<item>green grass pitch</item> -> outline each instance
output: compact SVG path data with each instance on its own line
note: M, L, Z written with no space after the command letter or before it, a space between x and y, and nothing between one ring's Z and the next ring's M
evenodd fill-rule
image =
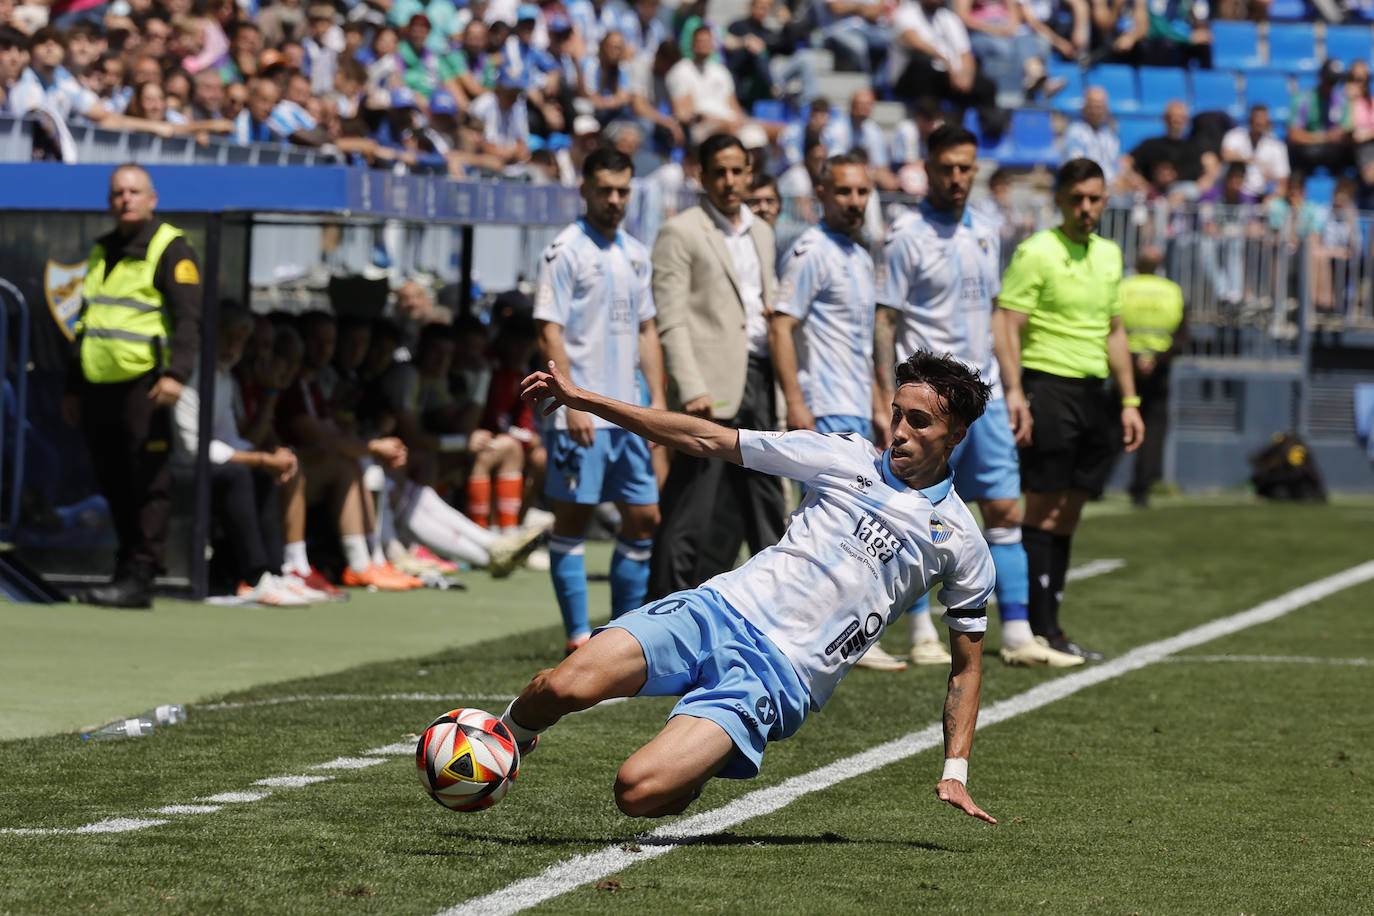
M130 832L0 833L0 913L435 913L539 875L559 862L609 849L633 853L653 843L645 834L676 821L632 821L617 812L609 792L617 765L660 726L670 699L628 700L575 715L549 732L504 802L481 814L449 813L423 795L410 753L371 753L406 741L446 708L468 705L497 711L534 671L561 657L561 637L545 576L526 572L503 584L472 573L465 595L363 596L348 605L301 612L226 611L165 602L151 616L6 607L0 709L41 709L5 733L39 735L0 741L0 829L74 830L119 818L165 821ZM1214 640L981 729L974 746L969 788L1000 824L979 824L934 799L942 754L938 747L801 796L788 805L579 884L533 908L540 913L1374 913L1374 581L1365 581L1276 619ZM1147 513L1097 507L1076 537L1074 564L1120 557L1123 568L1069 585L1063 618L1075 638L1115 657L1371 560L1374 501L1358 499L1321 506L1269 506L1234 500L1173 500ZM793 778L842 766L849 756L938 722L946 672L922 667L895 674L856 670L796 737L770 747L759 779L712 782L687 816L712 810ZM42 669L42 656L69 652L78 626L154 639L158 623L172 648L147 661L193 698L189 721L145 739L84 744L73 735L97 677L48 665L45 681L13 673ZM987 655L983 708L1070 673L1006 668ZM147 687L135 664L108 667L110 714L139 712ZM330 777L304 785L254 785L283 776ZM898 652L906 635L899 626L884 641ZM594 585L593 608L605 607L604 585ZM221 793L257 800L206 802Z

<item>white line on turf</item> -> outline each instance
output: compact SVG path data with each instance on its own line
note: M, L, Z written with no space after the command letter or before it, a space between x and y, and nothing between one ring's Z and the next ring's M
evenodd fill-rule
M242 804L256 802L268 797L271 793L266 791L228 791L205 797L197 800L204 802L226 804Z
M276 788L298 788L324 781L333 780L334 776L310 775L285 775L287 776L270 777L254 781L253 785L257 785Z
M1114 558L1106 558L1090 561L1078 567L1068 570L1066 574L1067 581L1076 581L1112 572L1124 566L1125 560Z
M295 703L364 701L417 701L430 702L473 701L492 702L497 701L508 702L511 696L507 694L440 694L417 693L376 694L298 695L244 701L197 704L191 708L198 711L215 711L230 710Z
M619 845L561 862L534 877L518 881L491 894L468 900L443 911L439 916L505 916L529 908L641 862L660 856L699 837L715 834L781 808L800 797L939 746L943 739L941 724L936 724L764 789L751 792L719 808L663 826L637 841L633 852ZM1374 560L1301 587L1242 612L1204 624L1166 639L1140 646L1112 660L1047 681L1020 694L992 705L979 713L978 730L1040 708L1090 687L1164 660L1173 654L1272 620L1345 589L1374 579Z
M310 766L312 770L348 770L361 769L386 762L380 757L339 757L327 762Z
M1212 663L1225 662L1328 665L1335 666L1374 666L1374 659L1360 658L1331 658L1302 656L1228 655L1197 655L1173 656L1161 661L1180 663Z
M169 815L181 815L213 813L222 809L220 805L191 804L182 804L180 805L169 805L156 809L154 813Z

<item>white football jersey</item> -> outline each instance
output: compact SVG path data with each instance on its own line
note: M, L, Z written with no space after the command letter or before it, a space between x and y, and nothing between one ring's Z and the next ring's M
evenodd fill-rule
M951 354L979 372L983 380L993 386L993 399L1001 398L1000 372L992 347L991 319L994 299L1000 291L1000 238L996 225L968 207L958 222L922 203L918 209L903 211L893 222L883 248L887 280L878 302L897 310L900 316L896 342L896 358L902 360L918 350Z
M580 219L562 231L543 253L536 282L534 318L560 324L574 384L637 405L641 400L638 382L640 324L656 315L650 284L651 268L649 253L642 243L622 231L609 241ZM566 429L566 408L560 407L554 415L556 429ZM615 425L596 416L591 417L599 429Z
M955 631L984 632L987 626L986 607L995 582L995 569L980 529L952 487L950 477L922 491L909 488L890 471L888 452L879 452L868 440L853 434L828 435L804 430L782 433L739 430L739 443L744 466L806 483L807 493L778 544L759 552L744 565L705 582L786 654L810 693L812 709L820 709L842 677L886 628L938 582L944 586L938 597L948 610L942 620Z
M798 378L807 406L815 417L842 415L866 418L872 416L873 340L875 307L874 264L864 245L821 224L805 230L784 257L779 272L777 311L796 317L803 324L798 355Z

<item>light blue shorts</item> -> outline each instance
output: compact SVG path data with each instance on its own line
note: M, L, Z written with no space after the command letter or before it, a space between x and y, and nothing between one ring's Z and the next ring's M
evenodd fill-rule
M605 501L623 502L634 505L649 505L658 503L658 487L648 443L641 437L619 428L599 428L591 447L577 445L566 430L553 430L547 444L549 460L544 493L551 499L587 505L596 505Z
M984 414L970 426L966 437L954 450L950 459L956 493L964 500L993 499L1018 499L1022 493L1017 449L1009 423L1009 416L1004 398L988 401Z
M786 656L765 636L741 616L715 590L698 588L670 595L619 618L606 626L623 628L639 642L647 662L648 678L639 696L681 696L669 716L688 715L713 721L727 733L738 751L717 776L740 779L751 778L758 773L766 743L790 737L805 720L810 704L809 695Z

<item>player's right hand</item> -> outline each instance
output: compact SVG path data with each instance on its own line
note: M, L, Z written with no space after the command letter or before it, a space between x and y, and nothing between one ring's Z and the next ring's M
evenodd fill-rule
M687 414L708 419L712 419L712 408L710 394L702 394L690 400L683 404L683 412Z
M789 430L805 429L814 431L816 427L814 416L804 403L788 403L786 411L786 422Z
M1033 422L1028 402L1023 391L1006 393L1005 400L1015 444L1020 447L1031 445Z
M591 415L585 412L569 408L566 415L568 433L575 443L588 448L594 444L596 429Z
M996 819L984 811L973 802L968 792L965 784L956 779L944 779L937 784L936 791L937 797L972 817L978 818L993 824L997 823Z

